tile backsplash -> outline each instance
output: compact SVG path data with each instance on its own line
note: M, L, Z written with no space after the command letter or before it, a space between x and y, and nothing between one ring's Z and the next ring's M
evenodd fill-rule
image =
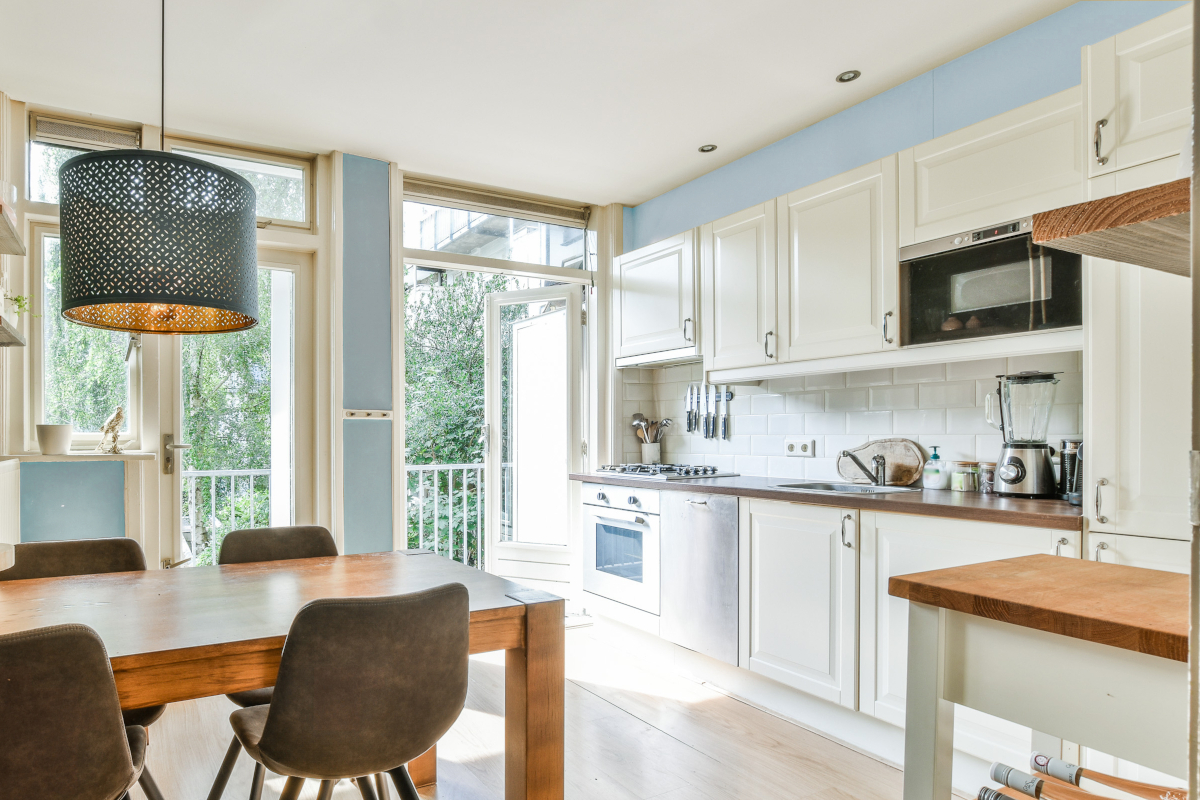
M674 423L663 438L663 462L712 465L746 475L788 478L837 479L836 454L879 438L902 437L918 442L927 455L935 444L944 460L996 461L1002 442L999 432L985 421L984 395L997 387L996 374L1033 370L1062 372L1052 413L1049 440L1056 445L1058 439L1079 436L1082 424L1082 353L1074 352L771 379L760 386L732 386L730 440L710 440L686 432L685 398L688 385L703 380L702 366L697 364L654 369L624 370L624 417L626 424L636 411L652 419L671 418ZM795 435L816 440L816 458L785 457L783 437ZM629 427L623 439L624 462L640 462L639 442Z

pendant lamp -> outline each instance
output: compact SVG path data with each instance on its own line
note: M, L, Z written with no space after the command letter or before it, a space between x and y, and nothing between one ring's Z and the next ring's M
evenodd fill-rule
M66 160L59 170L62 300L62 317L85 326L135 333L194 334L230 332L252 328L258 321L256 194L250 183L238 174L202 160L170 152L149 150L94 151ZM163 104L165 113L165 4L163 0Z

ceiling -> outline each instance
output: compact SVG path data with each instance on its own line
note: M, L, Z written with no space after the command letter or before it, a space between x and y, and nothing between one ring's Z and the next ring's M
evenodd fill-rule
M170 0L167 5L167 130L313 152L338 150L395 161L410 172L578 201L635 205L1064 7L1072 0L905 0L650 0L455 2L392 0L333 2L314 0ZM38 105L151 124L158 122L159 5L153 0L98 3L93 0L0 0L0 91ZM864 73L854 84L836 84L835 75L851 68ZM696 152L706 142L720 145L713 155Z

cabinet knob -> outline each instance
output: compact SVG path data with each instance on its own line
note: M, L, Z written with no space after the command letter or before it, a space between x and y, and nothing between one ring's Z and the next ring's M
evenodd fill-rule
M603 492L598 492L596 496L597 501L606 502L608 501L607 495Z
M630 505L638 505L639 503L637 496L631 496L627 498L627 503Z

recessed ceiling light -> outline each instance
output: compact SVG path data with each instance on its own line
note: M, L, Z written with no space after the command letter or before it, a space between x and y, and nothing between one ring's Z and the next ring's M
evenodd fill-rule
M854 81L861 76L861 72L857 70L850 70L842 73L836 77L836 81L840 83L846 83Z
M698 149L700 153L709 153L713 152L717 149L717 145L713 144L707 144L699 147Z

